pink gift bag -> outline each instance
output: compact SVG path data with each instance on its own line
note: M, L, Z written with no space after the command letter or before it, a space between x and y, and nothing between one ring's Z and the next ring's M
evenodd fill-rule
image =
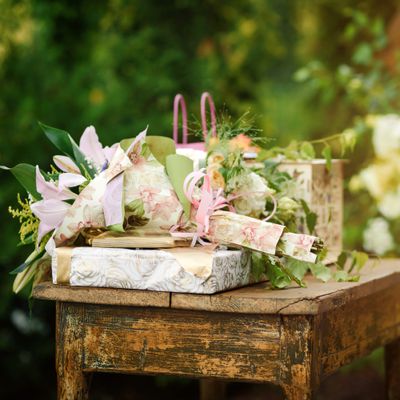
M201 115L201 120L204 142L198 142L188 143L188 137L187 114L186 104L183 95L179 94L175 95L173 110L173 138L177 148L187 148L205 151L205 144L208 134L206 104L207 101L210 109L211 125L211 133L212 137L217 137L216 126L216 117L215 106L212 97L208 92L204 92L201 97L200 107ZM179 108L180 106L182 113L182 143L179 143L178 130Z

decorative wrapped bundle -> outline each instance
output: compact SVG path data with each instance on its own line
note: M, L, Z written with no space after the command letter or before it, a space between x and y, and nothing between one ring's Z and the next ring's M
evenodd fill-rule
M214 246L205 248L181 248L157 250L139 250L115 248L61 247L56 249L52 257L52 268L53 284L69 284L73 286L87 286L150 290L209 294L253 283L263 278L255 278L252 273L251 266L251 258L249 252L238 250L214 250Z
M107 229L121 232L139 226L150 230L167 232L179 219L182 213L182 207L166 174L164 166L154 157L145 141L146 130L131 143L125 151L118 145L108 167L98 175L83 189L69 209L62 223L55 233L54 238L56 247L73 243L80 232L84 229Z

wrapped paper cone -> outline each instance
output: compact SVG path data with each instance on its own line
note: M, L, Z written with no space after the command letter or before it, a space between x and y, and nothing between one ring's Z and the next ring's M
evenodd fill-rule
M212 241L229 245L237 245L273 255L277 254L290 256L297 259L310 262L315 262L317 255L312 252L314 244L318 241L317 237L303 234L283 233L285 228L284 226L260 220L231 212L223 211L218 211L213 213L210 219L210 224L208 236Z

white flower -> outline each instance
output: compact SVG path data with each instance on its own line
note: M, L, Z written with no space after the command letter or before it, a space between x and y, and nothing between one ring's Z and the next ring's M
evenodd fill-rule
M382 198L378 203L378 208L381 214L385 217L389 219L395 219L400 217L400 187L395 190L385 194Z
M179 148L176 150L176 154L183 155L189 158L193 161L193 165L194 171L196 171L203 167L205 165L205 161L207 153L205 151L191 148Z
M378 255L382 255L393 249L395 245L393 238L389 230L389 223L383 218L379 217L370 220L367 225L367 227L363 234L363 245L366 250L374 253Z
M242 174L235 178L233 182L229 182L229 186L234 186L232 195L241 196L234 200L233 204L237 213L240 214L250 216L257 218L261 216L265 209L267 195L274 193L273 190L268 187L266 181L259 175L253 172L247 174Z
M374 144L375 152L379 157L385 157L389 156L395 151L400 149L400 116L393 114L389 114L382 116L377 116L374 121L373 146Z

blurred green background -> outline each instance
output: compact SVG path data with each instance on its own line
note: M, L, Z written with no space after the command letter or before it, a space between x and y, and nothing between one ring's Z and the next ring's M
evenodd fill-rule
M67 130L77 140L87 125L94 125L103 144L110 144L136 134L149 124L149 134L172 135L172 100L177 92L184 93L191 114L198 118L200 94L206 90L212 93L218 108L226 108L234 118L249 110L255 115L258 127L277 144L288 144L290 140L322 137L357 125L357 117L373 112L387 112L399 109L398 79L394 71L396 60L391 35L399 16L395 1L353 0L330 1L326 0L203 0L154 0L150 1L100 0L95 2L40 0L0 0L0 165L12 166L22 161L46 167L55 151L37 126L37 120ZM2 250L0 254L0 399L19 399L29 394L31 398L49 399L55 397L53 305L35 303L31 318L25 295L13 296L11 292L12 277L7 273L24 260L24 250L16 247L18 226L6 212L8 205L15 205L19 186L8 173L0 172L0 214ZM347 215L352 215L352 220L347 220L346 239L349 246L359 246L363 217L359 204L347 196ZM361 144L348 165L348 175L358 170L371 152ZM156 387L164 385L163 380L152 381ZM379 353L371 359L380 366ZM113 398L98 394L98 398Z

